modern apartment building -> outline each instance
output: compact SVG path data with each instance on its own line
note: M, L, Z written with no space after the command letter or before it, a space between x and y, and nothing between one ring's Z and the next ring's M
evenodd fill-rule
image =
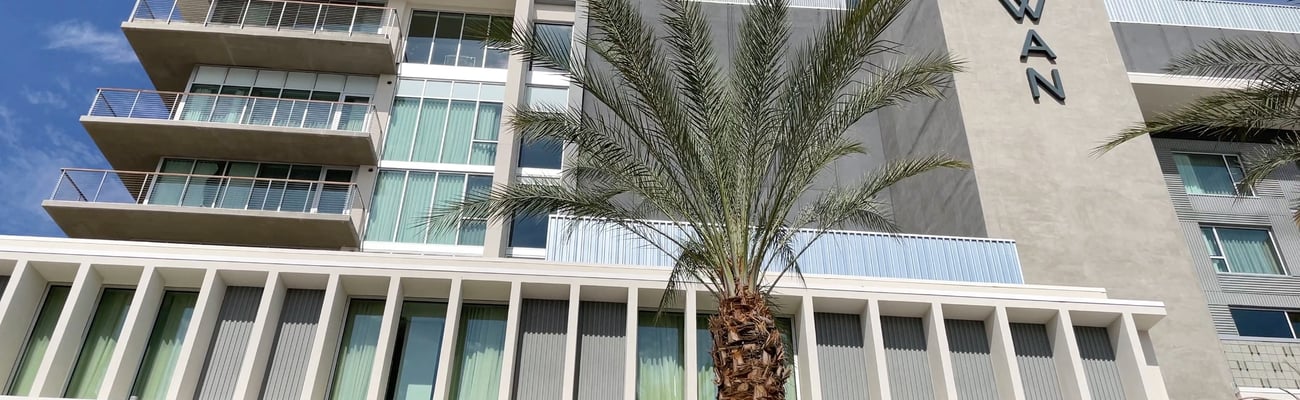
M716 308L705 291L686 289L659 315L669 260L597 222L562 216L524 216L505 222L466 219L453 229L433 230L415 223L432 205L517 179L551 179L561 174L559 146L521 145L501 119L523 103L584 106L583 95L559 74L486 46L480 32L528 21L546 35L586 32L581 2L562 0L416 0L308 2L273 0L137 0L122 28L156 87L99 90L82 122L113 170L65 169L44 207L71 239L5 237L0 242L0 398L188 399L704 399L712 396L708 337L700 321ZM838 167L837 176L852 177L883 159L939 150L972 161L972 171L935 173L892 189L887 200L907 236L838 231L804 256L805 281L785 281L774 294L796 370L790 392L802 399L1226 399L1238 394L1286 395L1269 387L1295 387L1300 373L1285 370L1286 357L1297 357L1289 310L1300 310L1286 260L1300 256L1300 231L1289 221L1286 197L1296 195L1293 175L1247 193L1228 192L1239 151L1249 146L1164 138L1130 145L1100 158L1088 153L1100 140L1153 112L1217 88L1204 80L1161 76L1157 68L1172 55L1210 37L1300 30L1300 8L1199 0L1062 1L918 0L892 34L920 51L946 48L968 61L947 100L882 111L854 128L877 157ZM801 33L843 1L798 0L791 12ZM704 3L720 34L744 11L742 0Z

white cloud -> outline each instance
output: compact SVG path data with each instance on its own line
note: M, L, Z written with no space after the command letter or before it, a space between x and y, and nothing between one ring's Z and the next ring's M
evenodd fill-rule
M67 101L60 95L48 90L40 90L34 91L27 88L24 88L23 94L27 102L30 104L38 106L47 106L61 109L67 107Z
M94 56L103 62L112 63L131 63L137 61L136 56L120 32L101 31L88 21L76 20L68 20L56 24L46 29L44 33L49 41L47 48L76 51Z
M7 210L6 218L0 219L0 234L59 235L59 230L45 213L40 204L49 196L59 176L61 167L94 167L100 157L94 148L73 136L50 125L34 127L12 109L0 103L0 152L7 155L0 159L0 187L10 188L0 195L0 208Z

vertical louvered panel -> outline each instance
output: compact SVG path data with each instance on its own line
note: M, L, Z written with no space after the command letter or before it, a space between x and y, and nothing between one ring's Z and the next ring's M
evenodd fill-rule
M992 362L988 335L983 321L949 319L945 321L955 383L959 400L998 400L998 395Z
M861 320L859 315L847 314L815 313L816 346L821 381L822 397L828 399L867 399L868 388L867 381L868 374Z
M564 380L565 332L567 323L568 301L525 299L522 304L520 316L520 330L518 342L518 357L515 370L515 384L513 398L517 400L546 400L563 398L562 385L557 384Z
M262 399L295 399L300 397L310 356L312 344L318 325L325 294L323 290L288 289L286 292L279 322L277 328L262 392Z
M1003 240L834 231L826 234L805 251L799 260L803 273L879 277L1001 283L1024 283L1014 241ZM656 237L653 244L637 237L626 230L596 221L558 216L551 216L547 245L547 260L558 262L665 267L671 266L673 260L659 249L676 250L670 240ZM660 223L655 228L682 238L685 234L675 224ZM810 235L800 235L796 241L809 239Z
M928 400L934 397L924 324L921 318L889 317L881 317L882 335L889 378L891 398L895 400Z
M1106 328L1076 326L1074 329L1089 389L1093 400L1124 400L1125 396L1118 365L1115 358L1115 353Z
M209 347L209 352L205 360L195 396L198 400L233 400L235 386L243 361L264 288L230 286L226 291Z
M1061 400L1062 396L1056 368L1056 362L1051 341L1045 325L1037 324L1011 323L1010 328L1017 362L1026 399L1045 400Z
M1183 25L1245 30L1256 30L1280 32L1300 32L1300 9L1279 5L1252 3L1243 1L1181 0L1105 0L1111 21L1169 25Z
M622 397L626 348L627 304L596 302L581 302L579 311L578 366L575 400L608 400Z

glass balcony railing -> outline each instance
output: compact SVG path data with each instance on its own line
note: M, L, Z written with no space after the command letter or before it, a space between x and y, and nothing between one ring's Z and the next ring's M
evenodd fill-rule
M1168 0L1104 0L1112 22L1205 27L1244 30L1300 33L1300 7L1281 4L1277 1Z
M164 21L170 23L192 23L210 25L271 28L281 30L333 33L382 35L391 33L400 35L399 15L396 9L386 7L315 2L268 0L216 0L208 1L186 0L138 0L130 21L145 20Z
M815 274L974 282L1021 284L1023 279L1015 242L1008 240L842 231L830 231L820 238L797 259L803 274ZM551 215L549 223L546 252L546 259L551 261L592 264L670 267L674 262L659 249L676 250L671 241L663 239L651 244L622 228L597 220ZM656 223L656 229L678 235L683 231L672 222ZM812 232L801 232L794 242L797 250L799 242L812 238Z
M349 182L341 182L225 176L64 168L50 200L95 203L136 204L235 210L249 210L300 213L348 215L355 208L364 208L364 202L356 184Z
M159 120L170 120L274 127L320 129L355 133L359 136L365 136L372 132L382 132L382 127L376 115L376 109L372 104L257 97L233 95L166 92L126 89L99 89L88 115L94 117L108 117Z

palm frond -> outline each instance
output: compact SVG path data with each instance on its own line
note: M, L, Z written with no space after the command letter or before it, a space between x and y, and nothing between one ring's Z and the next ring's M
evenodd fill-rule
M1135 125L1115 135L1093 150L1093 154L1101 154L1112 150L1122 144L1139 137L1155 134L1176 132L1223 140L1244 141L1251 140L1279 129L1293 130L1300 129L1300 86L1285 88L1270 87L1259 85L1241 89L1229 89L1217 94L1197 99L1182 107L1156 116L1143 123Z

